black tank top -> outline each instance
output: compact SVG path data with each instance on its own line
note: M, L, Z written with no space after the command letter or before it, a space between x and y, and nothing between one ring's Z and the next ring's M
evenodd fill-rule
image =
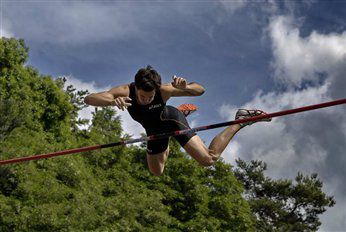
M161 113L165 107L165 103L162 98L161 94L159 90L156 91L154 99L150 104L146 105L142 105L138 104L136 96L135 85L136 84L132 83L130 85L130 93L129 97L132 99L131 103L132 105L127 108L129 113L133 119L141 124L146 130L155 128L159 126L161 121L160 117Z

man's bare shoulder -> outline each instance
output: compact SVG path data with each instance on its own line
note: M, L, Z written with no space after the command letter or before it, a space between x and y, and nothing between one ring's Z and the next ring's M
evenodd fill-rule
M114 96L123 96L128 97L130 93L130 84L123 84L125 85L120 85L112 88L107 92L111 93Z

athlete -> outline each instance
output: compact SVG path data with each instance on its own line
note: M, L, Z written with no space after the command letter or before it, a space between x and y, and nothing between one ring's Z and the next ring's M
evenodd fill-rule
M171 83L161 84L161 76L150 66L139 69L135 76L134 82L127 84L115 87L106 92L93 93L85 97L85 103L94 106L114 106L123 111L127 109L132 118L143 126L148 136L163 133L190 128L184 114L176 108L165 104L171 97L188 96L201 96L205 91L204 87L195 82L187 83L186 79L181 77L173 76ZM182 135L175 136L175 138L185 150L190 155L200 164L204 166L209 166L215 163L220 157L222 153L235 134L242 128L255 122L250 122L228 126L214 138L208 148L198 135L193 132ZM169 154L168 138L153 140L147 141L147 159L149 170L153 175L158 176L162 174ZM236 119L241 119L261 115L266 113L260 110L250 110L240 109L236 114ZM267 118L259 121L270 121L271 119Z

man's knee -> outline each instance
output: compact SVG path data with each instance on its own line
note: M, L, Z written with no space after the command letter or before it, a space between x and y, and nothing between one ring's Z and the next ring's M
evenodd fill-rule
M209 150L207 154L209 155L205 155L204 158L199 160L199 164L205 167L207 167L211 166L219 159L220 155L221 154L214 154L216 153L212 150Z
M199 164L205 167L207 167L212 166L215 162L217 160L213 159L214 158L210 156L208 157L207 157L203 159L198 160Z

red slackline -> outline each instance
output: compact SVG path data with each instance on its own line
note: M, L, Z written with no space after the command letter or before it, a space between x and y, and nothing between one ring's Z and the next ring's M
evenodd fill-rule
M15 163L46 158L70 154L99 149L134 143L157 139L166 138L170 136L174 136L188 133L212 129L237 124L253 121L255 121L267 118L271 118L308 111L342 104L346 104L346 99L342 99L333 101L317 104L294 109L286 110L253 117L220 123L197 127L195 128L176 131L149 136L146 136L135 139L126 140L118 142L100 145L90 146L60 151L44 154L37 155L26 157L17 158L5 160L0 160L0 165Z

